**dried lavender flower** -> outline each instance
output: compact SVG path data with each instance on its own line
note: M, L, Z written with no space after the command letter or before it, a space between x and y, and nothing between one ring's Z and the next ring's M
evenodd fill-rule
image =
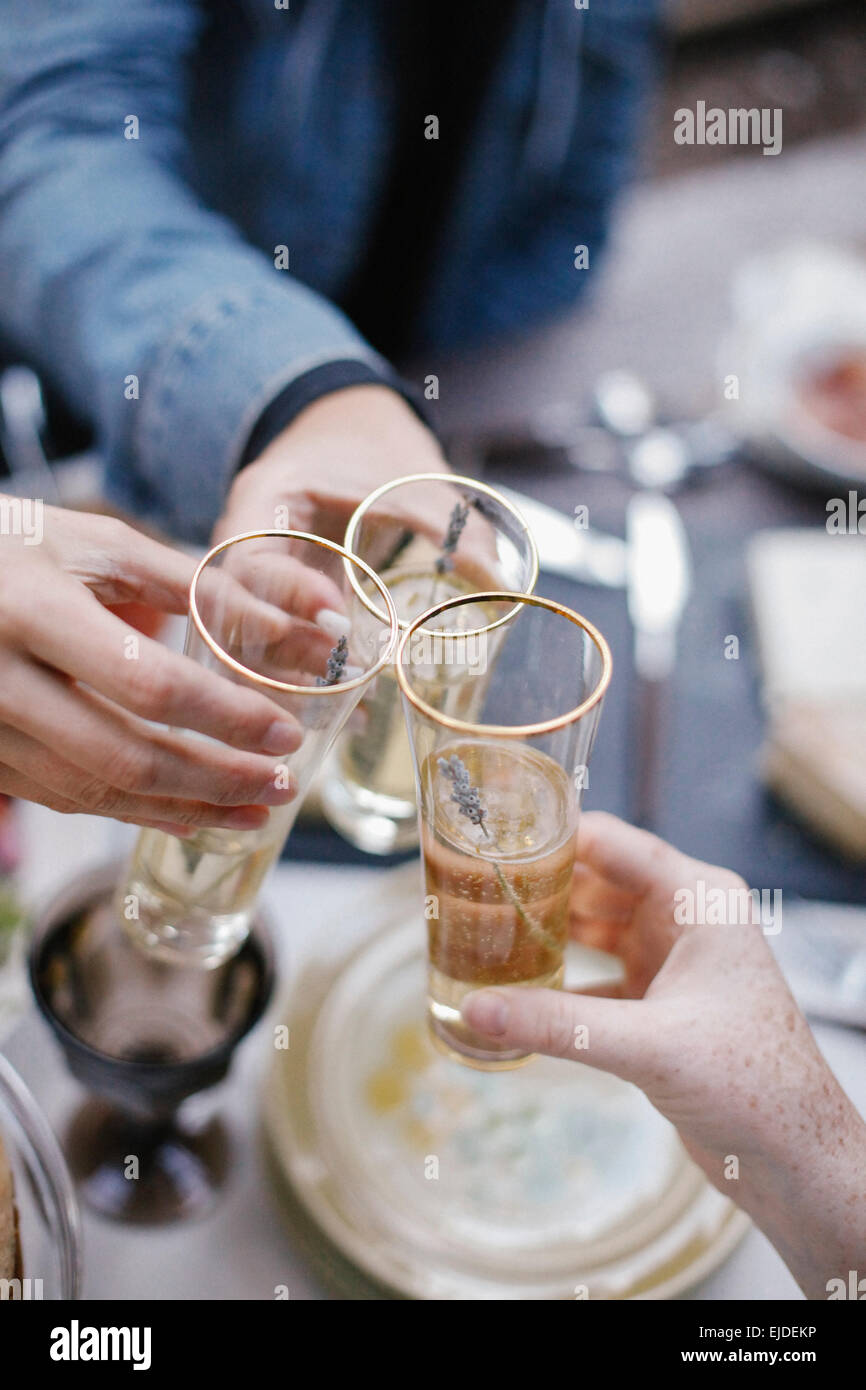
M487 812L481 801L479 788L471 786L468 770L459 756L453 753L449 759L438 758L437 764L442 774L452 782L453 788L450 800L456 804L462 814L468 817L473 824L480 826L486 836L488 832L484 824Z
M325 677L316 677L317 686L330 686L336 684L342 679L348 656L348 642L347 635L343 634L328 656Z
M491 835L484 823L488 813L481 801L480 788L471 785L468 769L459 755L453 754L447 759L440 756L437 760L438 768L444 777L451 782L453 788L450 800L457 804L461 813L470 819L473 824L479 825L488 841ZM493 861L493 869L504 895L508 898L531 934L546 945L550 944L547 934L527 912L499 864Z
M441 553L435 563L437 573L442 574L451 568L453 563L452 558L467 520L469 509L467 504L458 501L454 507L450 516L447 530L441 546Z

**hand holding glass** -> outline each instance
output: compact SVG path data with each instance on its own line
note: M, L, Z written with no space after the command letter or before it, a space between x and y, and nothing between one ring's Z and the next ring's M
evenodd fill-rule
M333 542L298 531L266 531L232 538L213 548L200 564L191 585L186 654L237 683L260 689L296 720L302 735L299 747L274 760L275 785L295 791L289 803L271 810L263 827L252 830L203 829L186 839L153 829L140 832L128 873L117 896L117 911L125 929L138 945L163 960L212 968L233 955L246 938L260 885L289 833L303 797L328 748L377 673L390 664L398 635L396 611L386 588L368 566ZM348 575L357 575L376 602L364 602Z

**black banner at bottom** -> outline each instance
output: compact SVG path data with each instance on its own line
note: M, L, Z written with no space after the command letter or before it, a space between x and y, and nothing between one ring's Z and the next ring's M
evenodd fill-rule
M374 1322L368 1303L362 1319L339 1305L284 1301L260 1302L96 1302L75 1304L12 1302L0 1308L0 1345L6 1370L18 1362L30 1373L48 1374L49 1384L73 1377L98 1378L101 1373L163 1376L168 1373L242 1378L245 1384L293 1372L302 1353L306 1377L311 1369L334 1374L343 1348L355 1374L376 1375L371 1359L380 1356L390 1380L394 1375L393 1336L415 1325L402 1320L416 1316L405 1303L385 1314L385 1324ZM863 1311L833 1303L788 1302L577 1302L553 1328L556 1338L577 1334L597 1367L599 1356L619 1373L712 1365L774 1368L809 1366L825 1375L857 1357L866 1327ZM499 1346L510 1356L519 1344L525 1356L533 1340L521 1334L510 1304L501 1339L497 1339L497 1313L474 1304L473 1324L465 1324L466 1313L455 1313L454 1329L478 1349L480 1332L487 1356ZM434 1323L424 1335L425 1363L447 1352L449 1327L441 1324L441 1308ZM404 1375L415 1375L400 1349ZM575 1374L584 1361L584 1354L575 1350ZM558 1343L560 1359L569 1343ZM321 1361L310 1369L309 1359Z

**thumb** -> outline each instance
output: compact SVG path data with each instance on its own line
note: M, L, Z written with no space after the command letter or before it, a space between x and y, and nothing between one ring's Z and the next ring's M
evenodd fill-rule
M641 1085L651 1070L654 1050L647 1003L639 1000L613 1000L549 989L516 987L478 990L463 998L461 1015L473 1030L506 1046L582 1062Z

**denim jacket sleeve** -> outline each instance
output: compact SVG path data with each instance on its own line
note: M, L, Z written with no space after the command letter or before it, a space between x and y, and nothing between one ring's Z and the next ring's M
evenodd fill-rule
M111 0L80 0L60 7L55 0L5 0L0 16L0 333L93 418L108 461L108 484L113 496L157 516L180 536L206 538L251 431L266 405L293 380L325 362L356 360L387 373L387 368L337 309L245 243L234 227L199 203L183 179L186 58L198 35L199 9L194 0L146 0L130 5Z

